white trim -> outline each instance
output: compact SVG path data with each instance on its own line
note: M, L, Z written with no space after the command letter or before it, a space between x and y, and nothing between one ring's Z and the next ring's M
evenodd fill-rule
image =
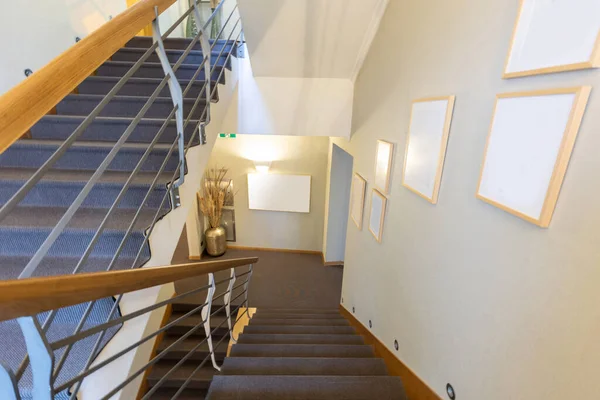
M389 0L379 0L375 7L371 20L370 20L361 45L357 54L356 62L352 72L351 78L352 82L355 82L365 60L376 34L388 4Z

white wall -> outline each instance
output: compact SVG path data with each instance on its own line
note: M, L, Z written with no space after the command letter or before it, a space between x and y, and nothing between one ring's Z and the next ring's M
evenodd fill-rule
M346 234L348 222L350 195L352 179L353 163L353 158L348 153L338 146L331 142L328 167L328 194L326 202L327 214L325 219L324 243L323 248L324 258L326 262L333 262L344 261L346 238Z
M1 4L2 8L0 15L0 35L4 38L2 46L2 55L0 59L0 94L4 93L25 78L24 70L28 68L34 71L38 70L75 43L75 37L84 37L106 22L110 16L115 16L126 9L126 0L80 0L75 2L70 0L21 0L17 1L7 0L2 0Z
M181 206L167 215L157 223L150 238L151 258L143 267L170 265L171 260L188 215L195 204L196 192L199 190L201 179L225 117L231 103L237 82L237 59L233 57L232 72L225 70L226 85L219 85L219 102L211 105L211 122L207 127L207 145L192 147L186 157L188 170L184 184L180 188ZM146 344L112 362L109 367L103 368L85 380L81 399L97 399L101 397L132 373L148 362L154 341L150 339ZM159 329L164 312L164 308L126 322L113 339L109 342L95 362L98 363L125 348L145 336ZM171 297L174 291L172 283L132 293L125 295L121 304L122 315L128 313ZM143 374L141 375L120 392L117 398L127 400L136 397ZM111 386L105 383L111 381Z
M322 251L323 231L325 208L325 193L329 139L324 137L299 137L240 135L235 138L218 138L210 156L209 165L229 168L229 177L233 179L235 194L234 202L236 230L236 242L230 245L265 248ZM272 160L269 173L303 175L311 175L310 213L304 213L250 210L248 202L247 174L256 172L253 160ZM188 229L189 243L195 244L190 249L190 256L195 257L199 256L200 230Z
M351 81L346 79L276 78L254 78L248 58L243 58L239 89L232 108L229 113L224 127L225 131L246 134L257 134L295 136L332 136L349 137L352 117L353 85Z
M299 77L353 79L361 65L388 1L384 0L255 0L251 1L240 1L239 7L244 23L245 36L256 76L265 77Z
M356 85L352 141L334 140L354 155L354 169L368 179L368 192L373 188L376 139L384 139L396 144L391 187L381 245L376 242L365 226L361 232L349 222L343 286L344 307L351 308L366 327L371 318L374 334L444 399L446 382L451 382L460 400L529 400L596 399L600 390L600 340L600 253L598 249L600 159L597 151L600 143L600 69L502 81L501 77L519 1L442 0L414 1L391 1ZM594 86L550 228L544 230L474 198L496 93L570 86L590 85ZM452 94L457 95L438 205L432 205L400 185L411 99ZM400 343L398 353L393 348L394 338Z

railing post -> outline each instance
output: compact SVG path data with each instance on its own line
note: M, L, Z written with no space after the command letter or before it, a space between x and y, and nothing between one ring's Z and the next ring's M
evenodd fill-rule
M184 183L185 175L185 146L183 130L184 123L183 112L183 95L181 87L175 73L172 68L165 49L160 30L158 18L158 7L155 7L155 18L152 23L153 31L153 42L157 44L156 51L165 75L169 77L168 84L173 104L176 109L175 117L178 137L179 167L180 171L178 180L170 186L172 205L173 208L177 208L180 204L178 191L177 189Z
M247 309L249 309L248 296L248 289L253 272L253 264L250 264L249 266L249 270L248 279L246 280L244 285L245 297L244 303L245 303ZM249 311L248 312L248 317L251 318Z
M235 268L231 268L230 273L230 279L228 288L227 292L224 297L228 326L230 335L230 339L236 342L236 341L233 337L233 331L231 313L231 304L232 292L234 284L237 278L236 275Z
M212 333L210 324L210 320L211 314L213 297L216 290L216 285L213 273L209 273L208 276L210 288L208 289L205 304L206 302L206 306L202 308L201 313L201 317L204 322L205 333L213 367L218 371L220 371L220 368L217 364L214 352L212 338Z
M212 89L211 58L212 56L210 43L203 26L200 11L197 0L194 0L194 17L196 21L196 25L200 33L199 39L204 60L205 90L204 94L205 96L205 110L206 120L200 122L199 131L200 144L203 145L207 143L206 134L206 125L210 123L211 117L210 107L212 99Z
M32 397L36 400L49 400L53 399L53 395L52 376L54 359L53 358L53 353L45 337L42 329L35 317L22 317L17 320L21 328L24 337L32 371L33 383Z
M10 400L21 400L18 389L18 386L14 375L10 369L6 368L4 364L0 361L0 398Z

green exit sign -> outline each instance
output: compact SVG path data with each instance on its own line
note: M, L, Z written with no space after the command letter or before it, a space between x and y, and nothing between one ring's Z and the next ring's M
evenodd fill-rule
M236 138L237 135L234 133L220 133L219 136L221 138Z

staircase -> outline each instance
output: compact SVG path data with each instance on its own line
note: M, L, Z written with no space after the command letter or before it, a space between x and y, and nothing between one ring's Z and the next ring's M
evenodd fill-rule
M171 210L167 186L178 177L179 156L175 120L168 121L162 135L157 136L173 109L168 87L165 86L63 231L31 276L44 276L136 268L145 264L151 257L147 239L148 228ZM45 240L163 79L164 73L155 52L146 61L77 140L0 224L0 280L16 279ZM43 117L25 136L0 155L0 208L10 199L76 129L152 44L152 38L136 36L79 85L76 90L57 104L52 113ZM200 120L206 105L204 100L197 101L203 93L205 81L204 69L194 81L190 82L204 59L198 42L175 73L184 90L191 83L184 99L184 119L190 118L184 133L187 144ZM98 348L92 352L99 334L77 344L59 366L57 385L71 378L84 369L89 355L93 359L118 330L118 325L106 331ZM16 320L0 323L0 338L12 337L10 345L4 340L0 345L0 360L17 372L25 355L25 343ZM73 334L86 310L85 304L59 310L47 332L47 338L52 342ZM233 41L219 40L212 45L212 88L225 80L224 68L231 69L230 53L235 45ZM97 300L80 329L97 325L120 316L119 310L110 314L115 303L113 297ZM166 53L172 65L177 61L192 39L165 39ZM125 184L129 185L114 209L85 262L79 261ZM19 384L23 399L29 398L33 381L29 367L23 374ZM145 156L139 172L131 182L127 182L133 170ZM60 361L65 348L55 351L55 359ZM43 326L48 312L37 316ZM218 101L218 91L214 90L212 101ZM153 141L155 146L148 154L144 154ZM191 145L199 145L197 133ZM57 398L67 397L66 389Z
M407 400L400 378L389 376L384 360L375 357L372 346L365 345L363 339L336 310L308 309L259 309L231 349L229 356L225 358L225 348L216 349L217 360L224 359L220 374L211 368L202 367L194 376L192 383L185 392L185 399L234 400L259 399L263 400L286 399L340 400L373 399ZM169 399L199 364L190 360L164 382L163 388L156 392L157 399ZM169 361L161 361L152 370L147 384L151 387L172 367L184 352L174 354ZM171 330L159 346L165 348L190 328L180 327ZM192 309L190 305L174 305L174 311L181 312ZM200 360L208 354L206 347L192 357ZM195 339L185 342L184 347L193 345ZM217 326L219 321L211 321L211 325Z

